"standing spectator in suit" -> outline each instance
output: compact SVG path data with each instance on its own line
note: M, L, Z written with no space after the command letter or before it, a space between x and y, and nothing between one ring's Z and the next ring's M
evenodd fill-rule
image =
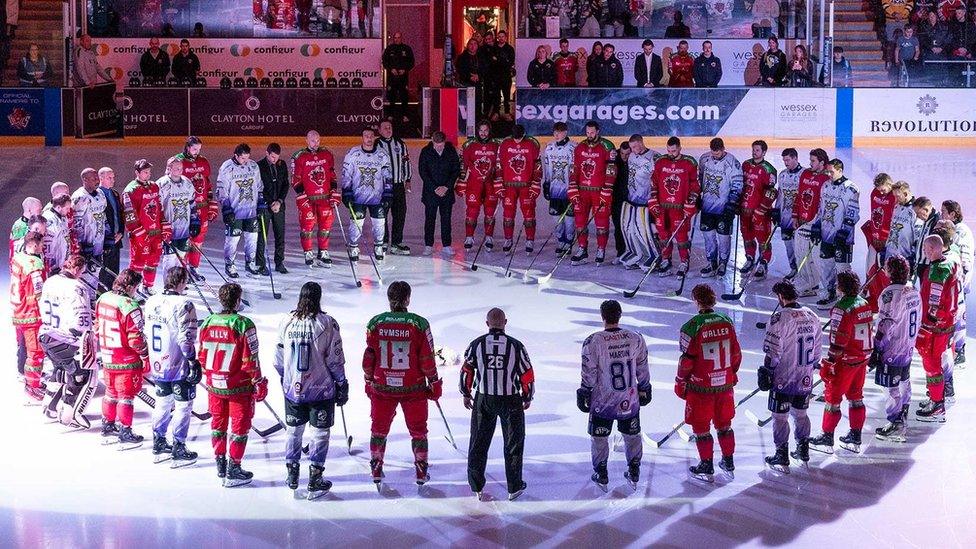
M721 60L713 54L713 46L711 42L707 40L702 43L702 54L694 60L694 76L695 86L701 88L717 88L723 75Z
M783 81L787 71L787 60L785 54L779 49L778 38L775 36L770 36L767 41L768 45L768 50L764 52L760 59L760 69L761 81L760 85L766 87L779 87L783 85Z
M603 46L600 41L595 41L592 46L590 55L586 58L586 67L587 87L598 87L596 82L598 77L598 71L599 67L602 63L602 54Z
M659 87L663 74L663 65L660 56L654 53L654 44L652 40L647 39L642 42L642 53L637 55L634 66L634 75L637 83L637 87Z
M124 209L120 194L114 187L115 179L114 171L108 167L103 167L98 170L98 175L100 188L106 199L105 222L105 230L102 261L103 266L99 278L102 284L107 288L111 288L120 267L120 254L125 230L124 221Z
M144 83L165 83L170 70L170 59L168 53L160 48L160 41L158 37L152 37L149 42L149 47L142 55L140 61L140 69Z
M536 57L530 62L527 72L527 79L530 85L542 89L547 89L555 84L555 67L553 62L547 55L547 51L545 45L538 45L536 52Z
M382 56L382 64L387 73L387 84L388 90L387 97L390 107L391 115L398 115L402 122L407 122L408 85L409 75L415 64L414 55L410 46L403 43L401 32L394 32L391 39L391 43L385 49Z
M454 187L460 174L460 159L453 145L447 142L443 132L437 131L432 134L431 142L422 149L419 160L419 171L423 184L422 202L425 207L425 219L424 236L425 242L424 255L429 256L433 254L434 234L436 219L440 215L442 252L448 258L453 254L451 224L451 215L455 197Z
M278 143L272 142L266 148L266 157L257 162L263 185L263 195L268 208L261 216L263 223L259 228L256 258L257 267L263 271L264 267L271 268L266 262L266 252L267 238L273 231L275 248L274 255L274 269L281 274L289 273L284 264L286 215L285 200L288 193L289 184L288 165L281 157L281 148Z
M508 42L508 36L506 31L501 30L497 32L496 44L498 55L498 64L495 68L498 83L502 96L502 110L501 117L506 120L510 121L514 118L511 113L511 97L513 81L513 77L515 74L515 50Z
M196 55L190 48L190 42L186 39L180 40L180 51L173 57L171 69L173 76L182 82L192 82L195 86L197 77L201 68L199 59Z

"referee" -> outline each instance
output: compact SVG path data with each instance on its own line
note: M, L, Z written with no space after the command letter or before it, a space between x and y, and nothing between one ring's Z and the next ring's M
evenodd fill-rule
M410 255L410 248L402 244L406 213L406 192L411 191L411 168L408 148L403 140L394 136L392 120L388 118L381 121L379 128L379 138L376 145L390 156L393 186L393 194L389 212L393 222L387 224L383 243L389 245L389 252L395 255Z
M505 334L506 316L501 309L493 308L486 314L489 333L476 339L468 346L461 371L460 388L466 408L472 410L468 463L468 483L478 499L482 500L488 451L494 434L497 419L501 420L504 443L504 456L509 500L514 500L524 493L527 484L522 480L522 471L525 429L524 410L529 408L534 392L534 375L527 351L521 342Z

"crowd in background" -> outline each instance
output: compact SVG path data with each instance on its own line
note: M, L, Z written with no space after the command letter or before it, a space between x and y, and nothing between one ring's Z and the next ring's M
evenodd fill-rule
M475 88L479 114L493 121L501 119L513 121L512 100L512 87L515 74L515 48L509 43L507 31L500 30L496 33L488 32L483 35L476 33L468 40L464 50L455 59L456 79L459 86Z
M885 60L893 86L905 86L930 85L954 87L965 86L966 61L976 61L976 0L910 0L904 1L882 0L885 24Z

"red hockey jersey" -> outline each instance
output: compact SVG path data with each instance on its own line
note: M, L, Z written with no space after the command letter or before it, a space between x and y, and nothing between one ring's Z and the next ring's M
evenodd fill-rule
M897 198L892 192L882 193L877 189L873 189L870 196L870 218L861 227L868 243L879 252L885 249L890 231L894 212L897 202Z
M169 225L163 218L163 212L160 201L159 189L156 183L151 180L143 184L134 179L126 187L122 195L124 214L124 222L126 229L135 240L149 236L160 236L165 226Z
M574 150L574 159L572 171L568 185L568 196L570 200L576 200L581 192L600 192L602 200L609 201L612 197L613 186L616 178L616 149L610 141L604 138L598 138L594 143L587 139L578 144Z
M202 154L193 157L181 152L177 157L183 162L183 175L193 183L195 191L195 201L203 219L214 219L220 213L220 208L214 197L214 191L211 180L211 167L209 162Z
M565 55L560 52L554 56L555 76L555 85L558 87L572 87L576 85L576 81L579 64L577 56L571 52Z
M322 147L312 150L306 147L294 153L291 160L292 178L292 186L299 195L305 194L310 201L314 202L331 198L337 203L341 203L341 193L337 187L334 156L328 149Z
M516 140L510 137L501 141L498 148L495 176L495 191L499 192L503 187L528 187L534 190L537 194L541 193L541 179L542 175L539 144L533 137L526 137L521 140Z
M838 365L851 366L859 366L869 358L874 348L873 335L873 312L868 302L858 295L853 297L844 297L837 302L830 311L830 336L828 354L828 360Z
M99 345L99 352L104 368L110 370L148 370L148 349L144 334L144 320L139 304L132 298L112 292L105 292L98 300L96 304L95 332Z
M824 172L816 172L810 169L805 169L801 174L799 181L793 209L794 226L797 227L805 223L809 223L816 217L819 207L821 191L824 184L829 180L829 176Z
M470 139L463 145L462 158L462 172L455 189L458 194L465 193L469 184L481 188L494 185L499 143L493 139L482 141L478 139Z
M15 254L10 265L11 274L10 285L10 301L13 309L12 314L12 321L15 326L35 327L41 325L41 317L39 307L39 300L46 275L43 261L40 257L21 252Z
M694 59L690 54L682 54L678 53L670 57L669 64L669 87L675 88L684 87L694 87L693 73Z
M737 381L737 372L741 363L741 350L734 327L730 318L722 314L709 310L705 310L696 315L682 326L680 338L681 353L676 379L677 383L684 383L688 391L707 393L716 393L732 389Z
M948 259L932 262L921 277L921 286L920 291L923 310L922 328L932 333L951 333L954 329L958 307L958 298L959 286L957 277L962 276L959 272L959 263Z
M751 158L742 163L743 177L743 186L741 202L742 214L747 215L757 214L764 215L772 208L777 196L776 190L777 170L767 161L756 162Z
M200 327L198 359L202 365L205 375L204 384L208 391L214 394L223 396L250 393L254 391L254 383L261 377L259 361L258 337L254 323L248 318L236 313L228 314L219 313L208 316Z
M381 392L404 394L425 391L427 384L425 380L436 380L437 374L434 358L432 335L427 320L413 313L396 311L382 313L372 318L367 326L367 346L364 353L363 366L366 383Z
M652 211L662 208L669 209L684 209L689 215L694 212L700 191L697 161L690 156L682 154L677 157L662 155L655 159L650 196L648 204Z

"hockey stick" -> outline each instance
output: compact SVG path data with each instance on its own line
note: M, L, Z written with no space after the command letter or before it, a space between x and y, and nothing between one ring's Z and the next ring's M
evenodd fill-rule
M257 434L263 438L267 438L271 435L285 428L284 424L278 415L267 401L266 399L261 402L263 402L278 422L265 430L260 430L252 424L252 428Z
M506 269L505 274L506 279L511 276L511 266L517 251L518 246L522 235L522 229L520 228L519 232L511 250L509 260Z
M445 437L454 448L454 449L459 451L445 415L440 404L438 400L434 400L435 403L439 411L446 428L448 435Z
M745 289L755 282L760 279L754 277L749 280L742 283L738 292L734 293L726 293L721 295L721 299L727 301L735 301L740 299L744 293ZM761 256L762 250L771 245L772 239L779 227L777 224L772 230L769 236L756 254ZM733 283L733 290L735 287L735 276L734 274ZM736 241L738 242L738 232ZM735 271L738 271L737 266Z
M486 235L482 240L482 241L478 248L470 266L470 271L478 271L477 260L485 244L487 237Z
M347 254L349 257L352 274L356 287L362 287L362 282L360 281L356 272L355 262L352 260L350 252L351 247L347 238L337 204L333 204L333 207L336 218L340 228L340 232L347 250Z
M279 301L282 297L281 293L276 292L273 273L273 269L269 269L268 250L267 252L268 244L266 225L264 216L260 216L262 231L264 239L264 252L265 268L268 270L273 298Z
M668 439L682 428L686 424L685 420L679 423L667 434L663 438L656 442L657 447L660 448ZM738 401L738 402L734 407L735 410L742 404L747 401L761 391L758 388L753 391ZM681 430L683 440L685 437ZM690 436L686 441L690 441Z
M156 399L147 393L144 387L140 389L136 396L151 408L155 409ZM199 420L205 421L210 419L212 417L209 411L202 414L198 413L191 409L191 414ZM155 383L149 378L144 376L143 378L145 382L154 387L155 387Z
M102 264L102 268L112 276L117 279L120 275L114 271L110 268L103 265ZM142 287L137 287L136 292L141 299L145 300L149 295L142 291ZM139 286L144 286L145 282L143 279L143 283Z
M567 205L567 207L558 219L555 226L538 251L528 266L523 273L522 278L524 283L528 283L530 279L529 272L547 245L554 235L556 231L562 224L572 205Z
M229 284L230 282L205 253L201 247L192 243L191 246L197 250L223 281L225 284ZM215 296L219 299L219 295L204 279L204 282ZM250 302L242 297L241 300L244 305L251 308Z
M189 275L190 281L207 309L209 314L214 314L213 310L209 304L202 291L196 281L194 276L190 274L189 269L187 265L180 255L177 252L176 256L183 269L185 269Z
M680 275L680 282L677 291L670 291L665 294L668 297L673 297L680 296L683 292L688 272L688 270L685 270L683 275ZM690 248L692 245L694 240L694 236L697 225L694 221L697 218L693 217L692 220L692 227L689 242L689 256L688 265L686 265L686 269L690 269Z
M348 431L344 411L344 407L340 405L340 411L343 427L344 433L346 437L347 447L347 454L352 455L351 451L352 447L353 437L348 434Z
M374 253L369 255L370 260L375 272L379 284L383 285L383 280L377 265L375 257L375 252L376 244L374 241ZM352 220L358 227L361 235L362 235L365 219L363 219L362 223L358 220L350 204L346 203L346 206ZM380 243L381 247L382 243Z
M563 253L557 260L553 267L548 274L538 279L538 283L541 285L546 284L550 281L555 271L565 258L571 255L571 253ZM583 231L587 230L589 225L593 220L595 216L595 210L589 217L586 224L584 226ZM574 237L579 235L580 231L578 230L574 233Z
M624 297L629 299L635 296L651 273L657 268L663 256L662 251L671 245L680 229L689 218L685 216L658 252L657 256L643 275L633 290L623 292Z

